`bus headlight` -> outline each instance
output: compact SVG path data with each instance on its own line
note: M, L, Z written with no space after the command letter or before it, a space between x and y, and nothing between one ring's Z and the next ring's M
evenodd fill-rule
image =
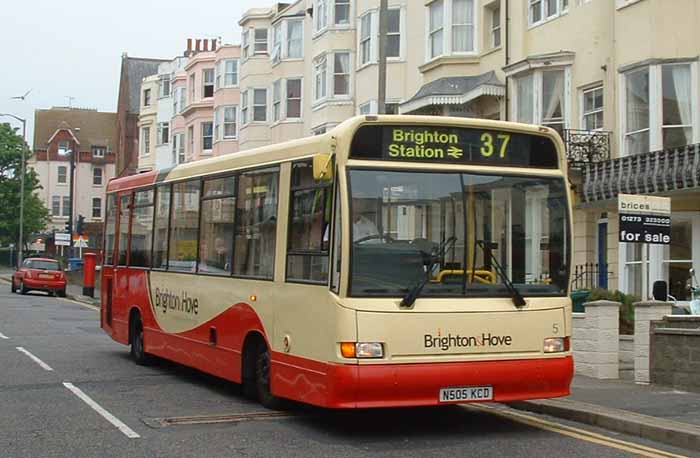
M569 350L569 337L553 337L544 339L543 352L546 353L551 353L564 352Z
M374 342L341 342L341 353L344 358L381 358L384 356L382 343Z

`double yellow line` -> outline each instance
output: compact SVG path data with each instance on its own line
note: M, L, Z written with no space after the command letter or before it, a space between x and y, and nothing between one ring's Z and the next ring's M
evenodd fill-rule
M472 409L511 420L526 425L596 444L632 453L637 456L641 456L655 458L686 458L686 455L680 455L649 447L613 438L600 434L545 420L534 416L490 406L473 404L462 406L468 409Z

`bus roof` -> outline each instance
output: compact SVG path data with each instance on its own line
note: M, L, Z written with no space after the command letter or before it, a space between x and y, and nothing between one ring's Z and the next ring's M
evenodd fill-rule
M182 164L172 168L152 171L111 180L107 187L107 193L150 186L155 184L255 167L308 157L318 153L328 153L336 142L338 146L338 160L343 161L347 159L347 153L355 131L361 126L367 124L413 124L431 126L447 126L479 128L510 131L549 137L557 143L563 152L564 145L554 130L546 127L517 123L484 119L435 116L398 115L369 115L351 117L324 134L279 143Z

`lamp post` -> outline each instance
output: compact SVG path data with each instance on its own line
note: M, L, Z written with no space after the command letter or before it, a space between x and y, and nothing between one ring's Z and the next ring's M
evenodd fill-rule
M22 133L23 143L21 153L21 165L20 188L20 207L19 230L18 259L17 265L20 266L23 260L23 240L24 210L24 197L26 161L26 148L27 144L26 139L26 119L21 118L12 114L0 113L0 116L5 116L13 118L22 123Z

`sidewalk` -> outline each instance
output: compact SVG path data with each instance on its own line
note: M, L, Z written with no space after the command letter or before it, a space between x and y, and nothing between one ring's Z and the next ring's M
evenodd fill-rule
M572 394L566 398L520 402L510 404L512 408L546 414L648 439L691 450L700 450L700 393L685 392L654 385L639 385L629 381L615 380L600 380L576 375L572 385Z
M93 306L100 307L100 290L96 288L94 292L94 298L87 297L82 294L82 285L68 283L66 290L66 294L67 298ZM0 265L0 280L4 280L8 285L11 281L14 270Z

